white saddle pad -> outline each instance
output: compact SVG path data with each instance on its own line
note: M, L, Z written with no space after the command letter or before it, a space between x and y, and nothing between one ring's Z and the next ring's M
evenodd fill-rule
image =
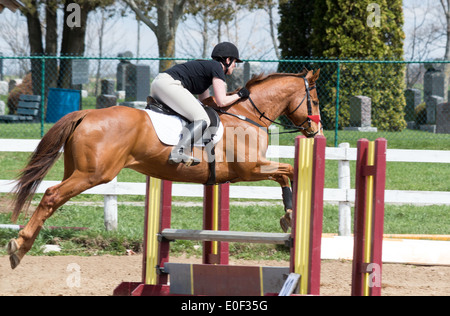
M183 120L179 117L174 115L169 115L146 109L144 111L148 114L152 122L155 129L157 135L161 142L167 145L174 145L178 144L179 140L181 139L183 127L187 125L187 122ZM223 135L224 129L221 121L219 127L213 139L213 144L218 143L221 139ZM198 147L202 147L201 140L200 140L194 145Z

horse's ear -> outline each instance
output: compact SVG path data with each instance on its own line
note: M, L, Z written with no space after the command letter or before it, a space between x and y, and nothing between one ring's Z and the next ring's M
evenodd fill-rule
M320 67L315 73L313 77L314 77L314 81L316 81L319 77L320 71Z

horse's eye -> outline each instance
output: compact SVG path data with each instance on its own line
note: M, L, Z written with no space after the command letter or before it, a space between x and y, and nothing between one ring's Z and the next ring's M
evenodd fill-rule
M319 103L319 101L313 101L313 103L316 107Z

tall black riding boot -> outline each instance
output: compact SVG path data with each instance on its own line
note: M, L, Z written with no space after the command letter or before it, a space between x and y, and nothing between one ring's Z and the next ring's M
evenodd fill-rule
M173 149L169 157L169 164L174 164L183 163L187 166L194 166L200 163L200 160L192 156L192 150L194 143L202 137L203 133L207 127L207 123L203 120L198 120L200 121L195 121L187 125L184 129L182 137L178 144Z

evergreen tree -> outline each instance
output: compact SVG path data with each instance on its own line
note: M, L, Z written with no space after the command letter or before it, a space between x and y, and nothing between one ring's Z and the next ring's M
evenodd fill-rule
M403 44L404 34L402 30L403 23L402 0L362 0L358 1L348 0L322 0L316 2L314 10L312 42L312 51L315 56L344 59L385 60L401 60L403 56ZM372 125L377 127L381 130L400 131L406 127L404 116L405 99L403 93L405 88L404 77L405 65L388 63L371 63L341 63L340 84L340 96L339 126L348 126L350 116L349 109L349 100L351 96L362 95L370 97L372 101ZM335 117L336 81L336 65L325 66L329 81L325 84L328 95L321 99L322 115L329 128L333 128Z
M280 22L278 28L278 37L280 42L279 46L283 58L294 58L311 57L311 44L310 39L312 30L311 19L315 0L291 0L280 3L279 8Z

